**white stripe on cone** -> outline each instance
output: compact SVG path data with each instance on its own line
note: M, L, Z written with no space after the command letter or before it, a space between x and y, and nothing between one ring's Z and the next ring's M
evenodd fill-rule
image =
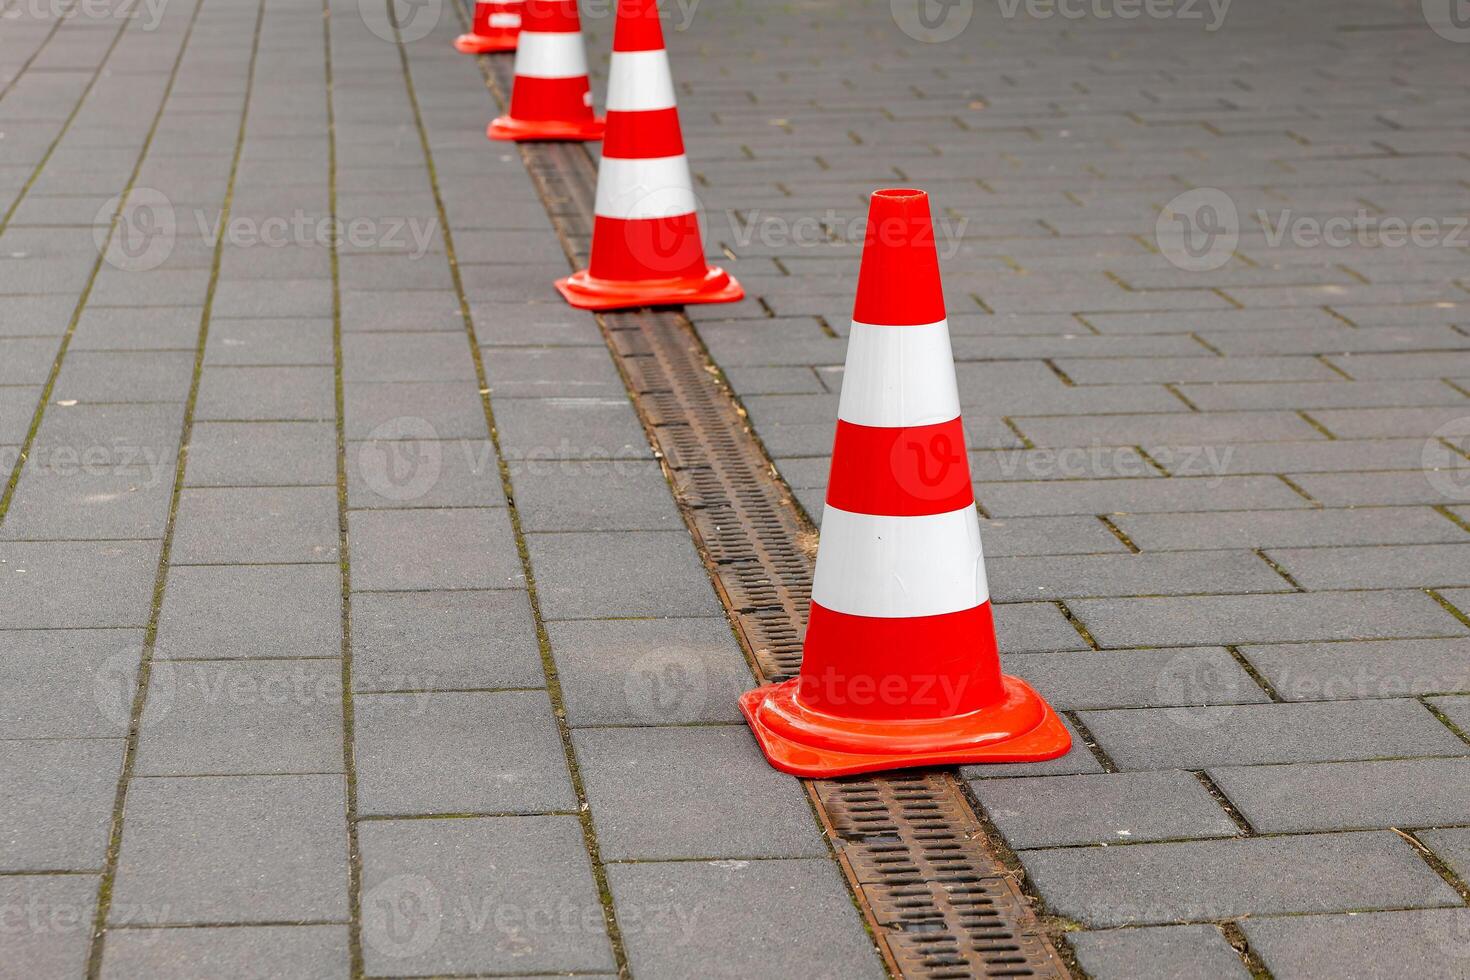
M851 513L827 504L824 511L811 600L830 610L853 615L886 618L902 618L952 613L974 608L989 599L976 509L972 506L937 515L919 516L882 516Z
M961 415L947 321L915 326L871 325L853 321L851 329L837 416L842 420L858 425L893 428L927 425L951 421Z
M488 22L491 27L504 28L520 27L521 23L521 15L518 13L491 13L488 18Z
M628 52L614 51L611 58L606 107L608 111L645 111L671 108L676 105L674 88L666 51L656 50Z
M603 217L629 220L666 218L696 212L696 202L692 191L686 156L680 155L667 157L630 159L604 156L600 165L594 214Z
M586 76L588 71L581 33L547 33L523 31L519 37L514 69L515 76L551 79Z

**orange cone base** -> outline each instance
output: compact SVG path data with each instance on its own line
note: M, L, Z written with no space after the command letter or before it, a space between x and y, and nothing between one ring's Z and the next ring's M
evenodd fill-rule
M655 306L734 302L744 298L744 291L737 281L722 269L710 266L702 277L628 281L599 279L591 276L586 269L555 282L556 287L570 304L576 308L596 310L626 309Z
M466 54L481 54L511 52L517 49L518 31L501 31L491 35L480 35L469 33L458 36L453 43L456 50Z
M487 137L496 140L525 141L594 141L602 139L605 127L605 118L576 121L550 120L521 120L508 116L501 116L492 121L487 130Z
M1064 755L1071 747L1071 737L1056 714L1028 684L1018 678L1003 676L1006 698L1000 704L964 715L921 720L893 720L846 718L814 712L797 701L797 679L743 693L739 703L757 741L773 768L807 778L826 778L868 772L926 766L1044 761Z

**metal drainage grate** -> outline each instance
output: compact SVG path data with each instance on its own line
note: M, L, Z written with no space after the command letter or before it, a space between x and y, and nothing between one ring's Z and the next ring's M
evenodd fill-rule
M655 447L660 451L679 505L761 681L783 681L798 672L814 561L801 544L814 538L686 318L678 312L647 310L600 315L603 332ZM803 781L824 822L839 862L892 972L906 978L1020 977L1065 978L1069 973L1017 885L986 843L986 834L952 770L925 770L865 777ZM590 245L596 172L592 158L581 144L541 144L519 147L573 264L585 264ZM481 58L490 85L503 105L513 77L511 57Z

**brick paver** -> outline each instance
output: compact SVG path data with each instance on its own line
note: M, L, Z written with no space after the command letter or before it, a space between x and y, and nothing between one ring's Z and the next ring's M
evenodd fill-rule
M450 2L397 6L397 28L377 3L198 0L60 8L13 0L0 20L0 734L0 907L42 916L0 936L0 976L539 974L870 976L882 970L797 784L768 770L730 707L751 679L592 318L563 307L548 285L567 265L519 155L482 137L494 107L474 62L449 49L462 15ZM1466 48L1413 4L1239 4L1102 17L1097 7L962 2L931 10L867 0L823 7L670 4L665 21L710 249L744 282L746 301L689 312L800 503L819 518L866 192L909 182L934 194L958 373L1007 669L1030 679L1065 713L1075 748L1049 764L966 768L975 796L1052 914L1071 921L1078 964L1100 977L1466 974L1470 852L1462 787L1469 734L1470 296L1462 245L1383 247L1372 230L1339 246L1273 234L1280 220L1464 218ZM1214 222L1222 198L1239 218L1211 270L1174 248L1163 209ZM611 27L605 4L583 10L599 102ZM333 215L358 229L334 245L316 223ZM1214 189L1209 213L1171 200L1194 188Z

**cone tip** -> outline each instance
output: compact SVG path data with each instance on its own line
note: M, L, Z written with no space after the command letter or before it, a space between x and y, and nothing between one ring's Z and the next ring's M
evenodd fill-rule
M871 194L853 319L863 323L900 325L932 323L944 319L945 314L928 193L916 188L881 188Z

